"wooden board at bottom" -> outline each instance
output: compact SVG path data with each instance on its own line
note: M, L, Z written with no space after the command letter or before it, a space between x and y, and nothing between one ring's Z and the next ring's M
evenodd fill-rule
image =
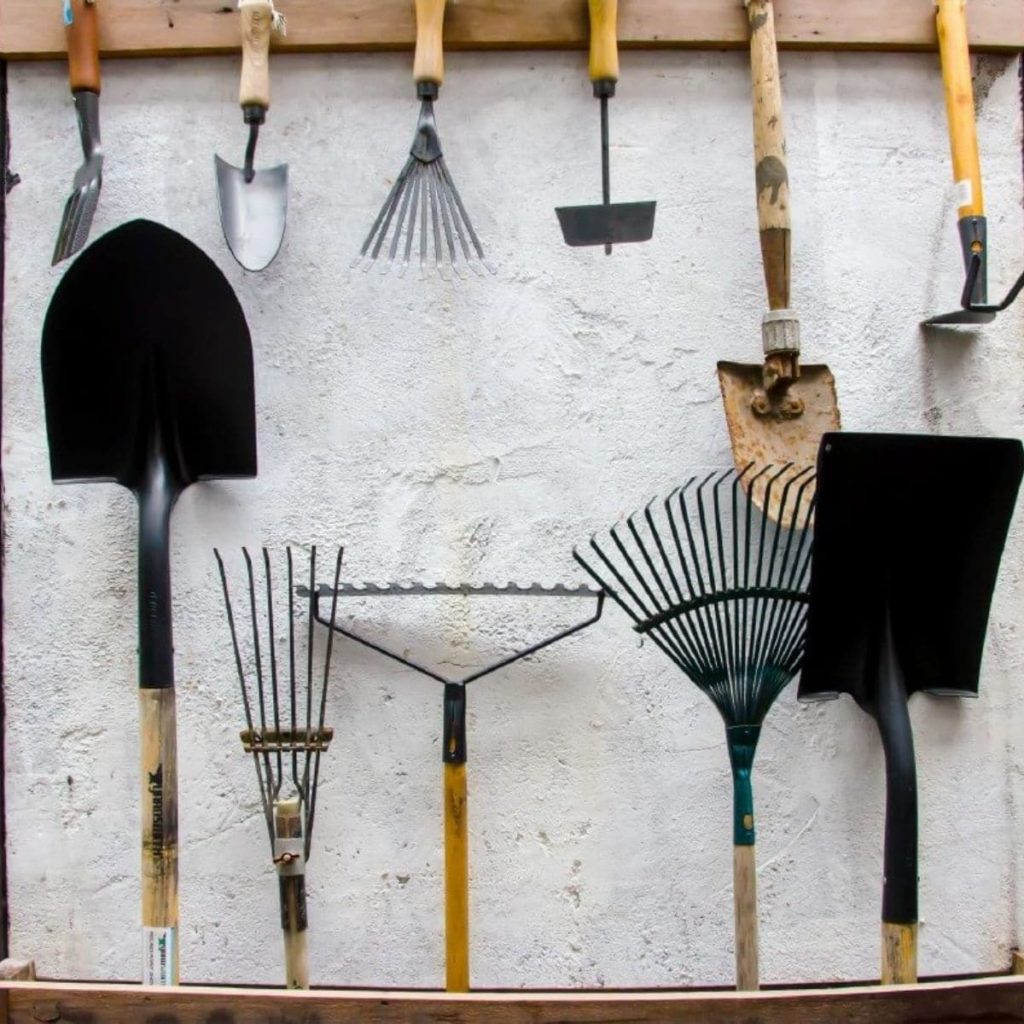
M148 1021L170 1024L405 1024L442 1020L448 1024L637 1024L693 1022L704 1024L822 1024L841 1021L851 1024L958 1024L1013 1024L1024 1021L1024 976L1010 976L899 987L864 986L844 988L776 990L758 993L662 991L626 992L514 992L449 995L431 992L323 990L309 992L201 987L158 989L124 985L17 982L0 982L0 1010L10 1024L57 1024L61 1021L92 1024L143 1024Z

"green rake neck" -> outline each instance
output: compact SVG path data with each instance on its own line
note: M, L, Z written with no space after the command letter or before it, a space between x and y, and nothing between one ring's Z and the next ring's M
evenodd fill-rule
M754 846L755 834L752 783L751 779L753 762L761 726L727 726L727 742L734 784L734 846Z

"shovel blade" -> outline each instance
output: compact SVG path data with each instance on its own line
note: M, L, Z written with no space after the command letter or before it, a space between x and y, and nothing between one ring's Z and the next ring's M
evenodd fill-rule
M215 156L220 216L225 239L234 257L243 268L252 271L262 271L274 260L281 246L286 223L288 192L288 166L284 165L257 171L251 182L246 183L244 171Z
M555 208L566 244L573 247L640 242L648 241L652 237L656 207L656 201L637 202Z

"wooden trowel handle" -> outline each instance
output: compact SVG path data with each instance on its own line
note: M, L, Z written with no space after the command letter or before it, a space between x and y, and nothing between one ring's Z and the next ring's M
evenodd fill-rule
M270 105L269 52L274 9L271 0L241 0L240 9L242 36L242 67L239 102L242 107L257 106L267 110Z
M589 0L590 34L589 77L592 82L605 81L618 81L619 71L617 36L617 8L618 0Z
M101 85L99 58L97 0L65 0L64 13L68 50L70 89L74 91L84 90L100 93Z
M414 65L414 79L417 84L427 83L441 85L444 77L443 28L446 0L415 0L417 31Z
M745 0L751 32L750 45L753 98L754 143L758 220L765 277L770 309L786 309L790 305L790 196L783 123L781 89L772 0Z
M958 218L984 216L984 204L978 148L965 9L965 0L936 0L936 22L946 105L954 181L958 189Z

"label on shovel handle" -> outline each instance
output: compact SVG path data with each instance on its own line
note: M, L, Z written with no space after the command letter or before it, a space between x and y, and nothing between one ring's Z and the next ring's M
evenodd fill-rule
M167 927L143 927L143 971L142 984L152 986L169 986L175 984L172 976L174 956L175 929Z

